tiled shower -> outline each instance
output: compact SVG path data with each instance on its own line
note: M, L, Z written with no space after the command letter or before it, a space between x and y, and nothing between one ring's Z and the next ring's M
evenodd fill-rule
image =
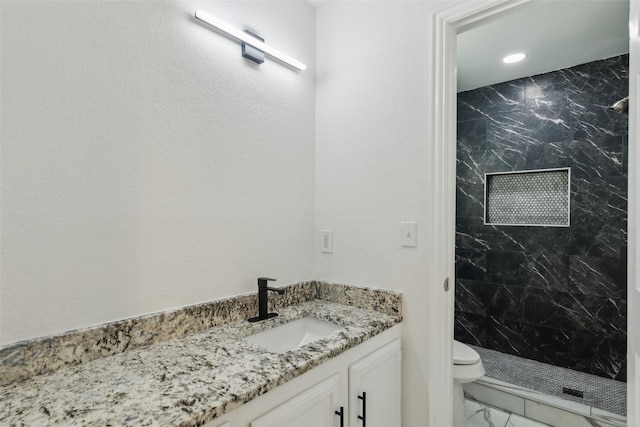
M456 251L456 278L455 338L465 343L615 380L625 381L626 371L627 128L627 115L610 108L614 103L628 95L628 54L565 69L458 93ZM485 225L485 173L554 169L570 168L569 204L570 226L541 226Z

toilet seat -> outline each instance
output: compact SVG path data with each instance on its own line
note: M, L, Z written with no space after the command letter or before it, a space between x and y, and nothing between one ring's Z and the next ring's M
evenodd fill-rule
M470 365L478 363L480 360L480 356L475 350L468 346L458 341L454 340L453 345L453 361L454 365Z

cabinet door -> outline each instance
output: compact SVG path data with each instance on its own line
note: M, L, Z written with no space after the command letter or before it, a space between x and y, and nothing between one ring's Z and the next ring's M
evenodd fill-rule
M202 427L237 427L237 410L235 410L226 414L221 417L214 420L208 422Z
M311 387L294 398L282 404L251 422L251 427L340 427L340 418L335 412L341 410L338 406L337 397L339 393L339 378L336 374Z
M399 338L353 364L349 368L349 427L401 427L401 349Z

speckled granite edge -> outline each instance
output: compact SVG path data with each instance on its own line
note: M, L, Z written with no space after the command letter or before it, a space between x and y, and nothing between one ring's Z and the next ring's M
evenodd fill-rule
M322 281L318 281L318 298L328 301L351 306L378 311L389 315L402 317L402 293L384 289L379 289Z
M38 375L21 382L16 382L0 387L0 424L10 426L36 425L41 426L157 426L196 427L222 415L290 380L399 323L400 317L322 300L316 299L278 309L279 317L252 324L244 320L229 323L183 337L179 337L74 366L68 366L46 375ZM273 353L242 338L248 335L302 317L312 317L329 320L341 326L339 330L323 338L281 354Z
M0 386L25 380L35 375L51 373L67 365L77 365L130 350L207 330L213 327L246 319L248 313L257 313L257 293L227 298L168 311L110 323L90 328L72 331L59 335L15 343L0 349ZM285 291L284 295L270 294L270 310L276 310L318 298L335 303L373 310L394 316L402 317L400 292L321 281L307 281L282 287Z
M24 380L34 375L53 372L66 365L75 365L170 339L195 333L227 323L245 319L248 313L258 313L257 293L232 297L172 310L114 322L90 328L71 331L60 335L51 336L15 343L0 349L0 385ZM270 309L277 309L317 298L317 286L315 280L281 287L286 291L284 295L270 295Z

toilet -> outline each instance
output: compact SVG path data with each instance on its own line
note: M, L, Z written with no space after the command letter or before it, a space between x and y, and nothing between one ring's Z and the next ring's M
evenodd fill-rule
M475 381L485 375L485 370L479 355L474 349L454 339L453 353L453 427L467 427L467 422L464 401L463 384Z

